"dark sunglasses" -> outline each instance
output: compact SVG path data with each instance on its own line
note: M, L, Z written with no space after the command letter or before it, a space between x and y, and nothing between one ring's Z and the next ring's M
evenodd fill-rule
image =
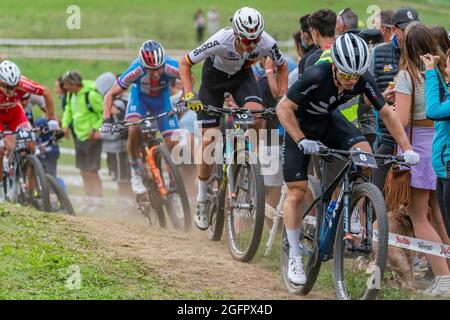
M255 39L250 39L238 37L239 41L246 45L256 44L260 42L261 38L262 37L259 37Z
M9 91L11 91L15 90L16 86L11 86L4 83L0 83L0 86L4 88Z

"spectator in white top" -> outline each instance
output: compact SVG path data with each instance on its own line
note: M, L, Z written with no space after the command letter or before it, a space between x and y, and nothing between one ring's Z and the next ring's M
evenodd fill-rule
M216 33L219 29L219 15L216 10L216 8L213 4L210 9L207 13L207 27L209 35L210 36Z

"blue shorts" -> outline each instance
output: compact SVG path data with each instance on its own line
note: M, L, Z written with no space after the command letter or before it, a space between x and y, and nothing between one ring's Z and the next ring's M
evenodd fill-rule
M132 118L143 118L150 115L156 116L162 113L171 111L173 110L170 98L170 91L168 87L157 96L151 96L141 93L139 89L133 84L131 88L130 98L127 107L125 118L125 120ZM174 115L169 117L164 117L157 120L159 129L164 137L172 135L173 131L179 129L178 116Z

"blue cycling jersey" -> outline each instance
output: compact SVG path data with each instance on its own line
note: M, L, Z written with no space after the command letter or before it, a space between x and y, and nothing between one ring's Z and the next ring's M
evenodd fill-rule
M161 95L164 89L169 87L171 78L179 77L179 67L177 61L167 56L164 68L164 72L159 80L155 80L150 77L149 76L146 70L141 64L139 58L136 58L130 66L123 73L117 80L119 86L123 89L127 89L132 84L132 90L138 90L139 94L143 94L154 97Z

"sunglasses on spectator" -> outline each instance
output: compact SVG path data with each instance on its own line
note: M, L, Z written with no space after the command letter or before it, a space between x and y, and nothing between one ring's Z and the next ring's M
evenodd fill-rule
M255 44L259 43L261 39L261 37L259 37L255 39L250 39L239 37L238 36L239 41L243 43L244 45L248 45Z

